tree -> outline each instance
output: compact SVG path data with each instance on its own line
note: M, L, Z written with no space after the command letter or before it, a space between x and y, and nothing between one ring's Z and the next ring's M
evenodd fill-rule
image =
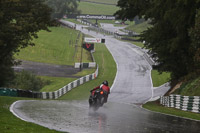
M13 69L11 68L16 62L13 56L15 53L19 52L21 48L24 48L30 45L34 45L31 41L33 37L37 39L37 32L40 30L48 30L48 26L52 24L50 20L51 9L45 4L43 0L1 0L0 3L0 86L6 86L6 85L13 77Z
M194 27L193 27L189 30L189 34L191 38L192 44L191 42L190 50L193 51L194 51L193 61L194 65L193 63L193 68L194 68L192 72L198 75L200 74L200 8L199 10L198 8L197 13L195 20L195 24Z
M26 90L38 91L43 87L46 85L49 85L50 83L50 81L48 80L40 79L42 78L38 77L34 74L30 72L22 70L24 71L21 72L16 74L16 78L14 79L13 84L10 85L10 87L15 88Z
M53 10L52 17L53 19L57 18L59 19L63 17L64 15L69 14L78 14L81 12L77 9L78 7L77 0L47 0L46 2L48 6L52 8Z
M158 64L155 68L161 72L167 71L172 73L172 79L178 79L190 73L194 68L194 56L195 51L191 47L192 43L189 34L189 29L194 26L195 22L196 10L200 8L200 4L199 0L160 0L162 1L154 0L119 0L118 5L121 9L115 13L119 18L124 19L133 19L137 14L139 17L143 17L147 20L150 20L151 27L149 28L141 34L141 39L146 41L145 47L149 49L152 54L152 56Z

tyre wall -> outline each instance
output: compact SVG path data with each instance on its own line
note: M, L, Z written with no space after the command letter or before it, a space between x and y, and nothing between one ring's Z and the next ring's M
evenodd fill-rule
M175 95L172 95L168 96L164 96L160 98L160 104L161 104L167 107L171 107L185 111L189 111L197 113L200 113L200 96L187 96Z

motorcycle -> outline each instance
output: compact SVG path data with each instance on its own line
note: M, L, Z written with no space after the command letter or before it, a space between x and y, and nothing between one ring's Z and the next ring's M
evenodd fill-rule
M90 94L89 101L89 107L93 109L95 111L96 111L100 108L99 107L103 106L104 102L105 104L104 100L106 96L106 91L105 93L102 89L98 89L96 90L95 91L93 95L92 93L94 92L91 92L91 96Z

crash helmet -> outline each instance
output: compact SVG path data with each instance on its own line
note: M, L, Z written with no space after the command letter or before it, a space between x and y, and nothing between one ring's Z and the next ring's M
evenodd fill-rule
M102 84L106 85L107 87L108 85L108 81L106 79L105 82L104 80Z

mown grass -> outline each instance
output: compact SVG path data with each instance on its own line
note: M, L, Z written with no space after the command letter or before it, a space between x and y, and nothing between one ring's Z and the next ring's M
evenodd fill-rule
M18 118L12 114L9 110L10 105L14 102L18 100L30 100L32 99L24 98L10 97L6 97L0 96L0 132L3 133L37 133L57 133L57 131L48 129L48 128L43 127L32 123L23 121Z
M89 98L90 92L89 91L95 87L101 84L104 80L108 80L110 86L112 85L117 71L115 61L114 61L112 56L109 52L105 45L103 44L99 44L95 45L96 52L94 54L95 60L97 63L99 67L99 73L98 77L94 80L88 82L78 87L73 89L69 92L63 96L58 99L62 100L85 100Z
M115 24L115 20L98 20L97 22L100 27L100 23L104 23ZM96 23L96 20L91 20L93 19L89 20L91 23Z
M39 77L45 80L50 81L50 84L49 85L45 85L40 91L41 92L52 92L57 90L70 83L71 82L76 80L78 78L74 78L60 77L53 77L45 76L41 76ZM84 76L88 74L94 73L96 69L90 68L92 69L84 69L76 74L72 75L73 76L83 77Z
M49 29L52 31L50 32L45 31L41 31L37 34L39 38L33 40L33 42L37 45L33 46L28 46L27 48L21 49L20 53L17 54L19 55L14 56L18 59L23 60L27 60L36 62L40 62L53 64L64 65L74 65L75 62L79 62L80 60L80 54L79 52L81 48L81 40L82 42L81 35L78 44L77 51L76 49L75 42L77 38L79 32L72 29L60 27L53 27ZM83 62L87 62L91 61L91 57L89 52L85 50L83 50Z
M120 9L116 6L114 5L108 5L100 4L85 2L80 2L78 8L80 11L81 9L81 14L89 14L104 15L112 15L118 10Z
M186 111L179 110L175 108L169 108L162 105L160 105L158 101L153 101L155 102L149 102L143 105L143 107L152 111L163 113L177 116L187 118L198 120L200 120L200 114Z
M113 4L117 4L118 0L87 0L89 1L102 3Z
M44 76L40 76L42 79L50 81L50 84L43 87L40 91L41 92L52 92L57 90L70 83L71 82L76 80L78 78L74 78L58 77L52 77ZM82 77L88 74L94 73L96 69L83 69L83 70L77 73L78 74L71 75L73 76L77 76Z
M132 23L127 27L125 29L136 32L137 33L141 33L149 27L151 27L151 25L147 23L149 22L147 21L144 22L139 24Z
M87 68L85 69L84 69L76 74L72 75L74 76L78 76L82 77L88 74L94 73L96 69L94 68Z
M61 88L71 82L75 80L76 80L76 78L72 78L60 77L54 77L40 76L41 78L46 80L50 81L50 84L43 87L40 91L41 92L52 92L57 90Z
M64 18L66 19L62 19L76 24L79 24L84 25L84 24L80 22L75 19L74 19Z
M170 73L165 72L161 73L160 74L157 70L153 70L152 69L151 74L153 85L154 87L158 87L158 86L162 85L170 80Z
M133 41L132 43L137 46L141 47L142 49L144 46L145 45L141 42L138 42L134 41L136 42Z

